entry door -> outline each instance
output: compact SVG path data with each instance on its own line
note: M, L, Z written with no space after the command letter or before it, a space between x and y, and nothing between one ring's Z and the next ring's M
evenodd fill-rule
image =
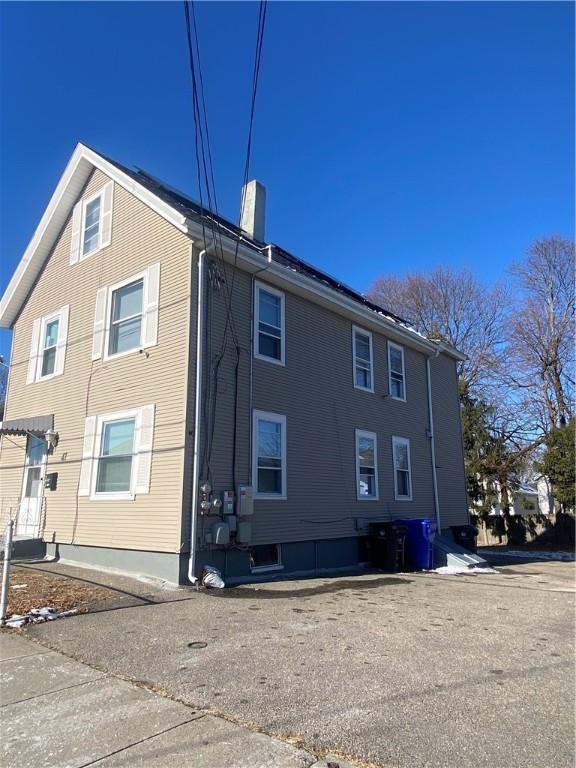
M28 440L24 472L22 495L16 533L20 535L27 535L33 537L38 536L43 494L43 484L47 450L47 445L45 439L29 435Z

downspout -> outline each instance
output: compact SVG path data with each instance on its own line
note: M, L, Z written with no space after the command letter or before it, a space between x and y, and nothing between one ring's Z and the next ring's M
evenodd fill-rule
M428 407L431 455L432 474L435 512L436 521L439 535L441 531L440 511L438 491L436 467L434 426L432 400L432 392L431 375L430 360L439 357L440 351L438 348L434 353L426 358L427 384Z
M195 399L193 458L193 475L191 509L190 551L188 569L188 580L194 585L198 580L195 574L197 524L197 514L200 468L200 428L202 389L203 339L204 323L204 257L209 249L205 248L198 254L198 282L197 305L196 350Z

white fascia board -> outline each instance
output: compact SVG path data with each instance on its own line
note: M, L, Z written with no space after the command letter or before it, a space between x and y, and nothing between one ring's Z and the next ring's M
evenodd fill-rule
M263 266L263 255L258 254L258 250L241 243L238 249L238 258L249 272L260 272L259 278L291 291L332 310L367 328L383 333L388 337L410 346L423 350L430 354L437 350L438 344L427 339L419 334L368 308L351 298L309 277L278 263L265 261ZM233 237L222 234L222 242L225 260L232 262L236 248L236 241ZM189 221L189 235L195 234L198 240L202 242L202 234L200 224ZM440 351L456 356L449 346Z
M40 221L0 301L0 327L11 327L28 295L68 216L91 172L96 168L136 197L183 232L187 232L186 218L118 168L80 142L75 149Z

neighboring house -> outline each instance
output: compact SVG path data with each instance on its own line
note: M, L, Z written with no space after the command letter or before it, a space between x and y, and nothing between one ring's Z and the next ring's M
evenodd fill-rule
M512 501L510 507L510 515L514 516L527 515L549 515L554 513L554 501L549 480L544 476L540 476L530 481L519 481L512 485ZM496 500L492 505L489 514L491 516L504 516L499 482L494 482L494 496Z
M146 174L130 170L79 144L0 303L0 325L14 330L0 462L1 496L19 500L18 533L44 539L50 555L183 583L198 576L204 564L216 564L230 580L266 572L303 573L357 565L360 541L370 521L420 517L437 518L442 529L468 522L456 366L462 355L453 348L427 340L402 320L264 239L264 189L254 181L249 185L242 229L202 210L197 204Z

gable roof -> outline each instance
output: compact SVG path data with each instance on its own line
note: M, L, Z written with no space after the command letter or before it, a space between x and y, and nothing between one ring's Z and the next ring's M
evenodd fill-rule
M235 224L203 207L189 197L140 169L132 170L80 143L76 147L25 252L20 261L0 301L0 327L10 327L15 321L71 211L93 170L97 168L187 235L198 231L203 224L219 231L223 236L242 243L246 247L261 255L265 248L271 261L320 284L372 312L396 326L404 335L408 333L416 341L441 350L458 359L465 359L462 354L450 346L431 342L414 329L409 322L371 301L345 284L277 246L252 239Z

